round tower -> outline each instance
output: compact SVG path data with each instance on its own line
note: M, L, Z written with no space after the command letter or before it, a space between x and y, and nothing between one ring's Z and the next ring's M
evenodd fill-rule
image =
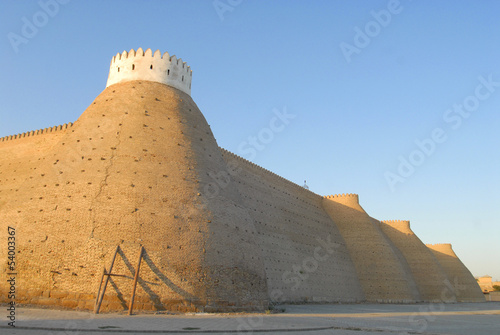
M16 298L19 303L55 305L93 309L104 267L109 268L118 245L120 251L116 256L113 269L113 287L108 287L101 306L102 311L119 311L126 308L133 283L137 252L145 248L136 293L136 310L217 311L264 310L268 304L266 277L260 249L257 245L254 221L242 203L241 197L234 183L230 183L215 195L205 192L214 181L210 176L229 171L221 152L206 120L190 96L191 70L177 58L141 49L115 56L112 61L107 87L90 105L72 126L62 133L30 168L26 176L26 186L9 199L10 203L2 213L23 233L17 246L19 253L19 291Z
M162 83L180 90L190 96L191 90L192 72L189 66L179 58L178 60L175 55L171 56L166 52L162 55L160 51L156 50L153 54L151 49L146 49L145 53L141 47L136 51L132 49L129 52L123 51L112 58L108 79L106 88L114 84L134 80L144 80Z

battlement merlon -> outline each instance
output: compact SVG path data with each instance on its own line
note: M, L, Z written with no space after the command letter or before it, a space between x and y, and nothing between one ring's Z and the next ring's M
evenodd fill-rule
M141 47L136 51L132 49L128 52L118 53L112 58L106 87L118 83L135 80L142 80L158 82L178 89L189 95L191 94L191 90L192 72L189 66L179 58L175 56L170 56L167 51L162 55L158 49L153 53L151 49L144 51Z
M74 125L70 122L65 124L47 128L35 130L14 135L5 136L0 138L0 142L4 142L23 138L30 137L37 135L41 135L51 133L62 130L66 130Z

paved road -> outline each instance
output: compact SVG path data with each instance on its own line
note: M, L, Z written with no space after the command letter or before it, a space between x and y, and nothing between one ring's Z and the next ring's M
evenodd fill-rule
M442 304L438 303L422 304L354 304L332 305L285 305L278 307L286 310L282 314L137 314L129 317L123 313L104 314L96 315L87 312L65 311L29 308L17 308L16 313L16 328L9 327L4 316L0 325L0 334L24 334L29 335L42 334L67 335L136 334L201 334L205 333L216 334L295 334L376 335L422 334L443 335L500 335L500 302L478 303ZM2 306L3 312L7 315L6 307Z

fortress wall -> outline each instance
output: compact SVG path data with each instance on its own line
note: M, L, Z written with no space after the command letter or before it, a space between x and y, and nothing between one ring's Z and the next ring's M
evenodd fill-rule
M26 181L1 209L3 218L0 227L5 232L8 224L17 228L18 267L17 302L92 309L104 266L109 267L116 246L120 245L124 252L118 256L113 272L129 277L113 277L102 306L103 310L126 310L132 288L132 280L140 246L144 246L146 251L137 292L137 309L196 311L262 310L267 307L267 289L263 264L256 244L253 220L239 202L239 194L235 186L229 186L210 200L204 193L204 186L211 182L207 173L225 170L226 166L219 149L204 117L188 95L160 83L132 81L113 85L104 90L82 115L72 128L47 149L35 171L12 172ZM0 274L0 290L7 290L5 263Z
M44 180L48 171L55 170L56 165L47 169L46 154L50 153L72 127L72 123L28 132L15 136L8 136L0 139L0 208L2 220L0 224L2 230L7 230L7 226L16 227L16 248L18 252L17 259L18 270L28 268L26 276L18 275L16 302L23 303L36 303L49 298L49 292L44 285L52 280L53 275L49 273L43 280L38 282L39 262L44 263L47 257L53 255L57 252L64 253L64 248L51 246L47 248L46 232L42 226L37 226L38 220L34 220L29 226L22 226L26 223L20 217L30 210L34 200L42 201L44 197L44 189L49 186ZM2 255L6 255L7 234L0 234L0 250ZM35 241L41 244L34 248L25 248L25 246ZM6 279L6 273L2 270L0 277L2 284ZM43 209L39 208L39 217L44 215ZM35 190L35 183L41 183L40 188ZM23 267L21 263L25 256L27 260ZM4 290L6 286L0 285L0 292ZM3 293L2 298L7 297ZM35 256L36 261L32 260Z
M4 189L11 185L17 185L23 181L15 175L25 175L25 168L38 164L40 160L49 149L53 147L73 124L71 123L24 133L15 135L7 136L0 138L0 189Z
M13 198L20 189L27 178L36 178L37 168L44 156L62 137L73 124L71 123L62 125L0 138L0 209L7 205L8 200Z
M108 268L116 248L120 247L113 271L108 288L101 311L122 311L127 309L140 247L145 248L136 294L136 310L207 311L263 311L270 302L354 302L358 301L411 302L422 300L419 287L425 300L434 297L430 281L440 279L418 278L419 288L412 274L435 265L429 258L422 259L422 246L407 225L385 226L367 215L354 194L322 197L219 147L205 119L190 96L192 73L188 65L173 55L139 49L113 56L106 88L74 123L0 138L0 230L7 231L7 226L16 228L16 303L86 309L92 309L104 267ZM459 301L485 301L476 282L448 246L429 246L453 284ZM5 261L0 267L0 302L8 302L7 265ZM7 255L7 234L0 234L0 255Z
M477 282L464 264L459 259L452 249L451 244L428 244L426 245L436 258L444 270L449 280L448 285L449 287L454 289L457 301L462 302L484 302L485 298Z
M222 149L224 159L235 171L231 177L231 182L237 185L245 205L254 219L258 244L263 256L270 298L274 302L311 302L363 301L364 297L356 273L354 265L346 247L345 242L336 226L322 208L322 197L312 192L227 151Z
M430 246L433 256L423 251L421 242L412 232L407 221L388 221L381 223L369 217L360 205L357 194L347 194L323 197L218 147L205 120L190 97L159 84L135 82L115 85L101 94L76 123L0 138L0 208L3 220L0 229L16 226L19 252L18 302L71 308L92 309L103 266L109 267L116 245L122 246L113 271L127 277L113 277L101 310L115 311L127 309L139 246L144 245L146 249L135 305L138 309L193 311L246 310L265 308L267 299L276 302L346 302L367 300L385 302L454 299L454 293L441 294L454 284L459 301L484 301L483 295L475 291L476 282L448 245ZM0 236L0 253L6 254L6 234ZM443 270L450 279L443 289ZM1 271L0 282L6 283L6 271ZM0 291L4 300L6 286L2 283ZM438 258L441 266L436 266L431 257Z
M413 302L421 300L419 292L408 265L401 254L383 234L378 226L378 221L368 216L359 204L357 195L338 195L324 197L322 203L324 209L336 224L345 241L350 254L352 258L365 295L368 301L379 302Z
M398 220L380 221L380 226L383 232L394 244L401 252L409 265L411 272L420 292L421 299L425 301L437 301L452 302L456 301L455 295L446 284L448 277L435 257L430 251L413 232L410 227L409 221Z

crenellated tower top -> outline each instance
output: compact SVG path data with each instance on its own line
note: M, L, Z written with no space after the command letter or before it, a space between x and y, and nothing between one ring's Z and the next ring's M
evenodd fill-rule
M189 66L179 58L175 56L171 56L166 52L162 55L158 49L153 53L151 49L144 51L141 47L136 51L132 49L128 52L118 53L112 58L106 88L114 84L134 80L142 80L158 82L178 89L190 95L191 91L192 72Z
M344 194L340 194L330 195L324 196L324 198L335 199L346 198L353 199L359 203L359 201L358 194L350 193L345 194L344 192Z
M382 220L380 222L389 226L403 233L409 234L413 234L413 233L410 226L410 221L408 220Z
M358 194L348 193L346 194L340 194L330 195L324 196L324 198L332 200L336 202L341 203L347 205L352 205L356 206L359 205L359 199Z
M333 201L346 206L350 207L354 209L365 213L364 209L360 206L358 194L348 193L347 194L343 194L329 195L323 197L323 199Z
M435 251L449 256L456 257L458 257L457 256L454 251L453 252L452 245L449 243L439 243L435 244L426 244L427 247Z

